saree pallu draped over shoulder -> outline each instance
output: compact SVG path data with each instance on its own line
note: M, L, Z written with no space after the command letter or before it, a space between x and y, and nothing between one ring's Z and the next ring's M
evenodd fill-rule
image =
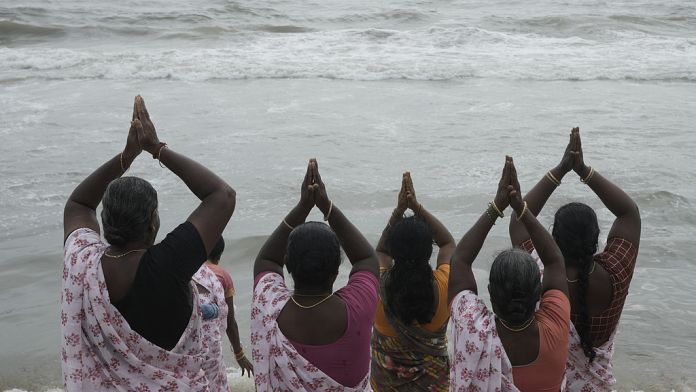
M61 300L61 322L62 338L61 361L65 391L135 391L139 392L184 390L191 391L209 391L208 382L201 368L204 362L206 348L203 343L201 331L201 317L198 311L193 311L187 327L175 347L170 352L151 343L130 328L127 322L117 309L111 304L100 261L103 254L108 245L102 241L98 233L84 228L73 231L65 242ZM192 283L193 300L195 304L198 300L196 287Z
M276 273L267 273L259 281L254 289L251 314L251 333L252 357L254 368L256 391L261 392L291 391L296 392L310 391L347 392L370 391L369 373L354 387L348 387L338 383L300 355L289 340L283 335L276 320L281 311L293 293L284 284L283 277Z

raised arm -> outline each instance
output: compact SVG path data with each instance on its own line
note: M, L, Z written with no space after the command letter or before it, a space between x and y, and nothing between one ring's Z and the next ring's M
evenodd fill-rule
M418 202L410 173L406 172L404 175L407 188L407 195L408 206L416 214L422 217L432 230L433 239L439 249L437 260L437 265L445 264L449 264L456 245L453 236L445 226L420 203Z
M548 290L555 289L562 291L568 297L567 281L564 258L562 254L551 234L541 225L533 214L529 210L528 202L522 200L520 187L515 166L510 158L511 167L510 171L511 183L508 187L509 202L515 213L516 217L511 218L522 223L529 234L533 244L544 266L544 273L542 285L544 292Z
M636 203L632 200L630 196L613 183L605 178L595 170L584 163L584 160L579 130L577 127L572 134L575 140L576 149L573 170L579 175L583 182L589 186L616 218L608 235L608 238L617 237L624 238L637 246L639 245L641 229L641 219L639 209Z
M569 142L560 163L555 167L548 171L530 191L525 196L523 200L527 202L528 208L528 212L536 217L541 211L551 195L560 184L565 175L573 169L575 145L573 135L578 128L573 128L569 136ZM509 225L509 233L513 246L519 246L531 237L522 222L515 219L511 219Z
M135 121L137 117L136 110L136 105L134 105L133 116L127 138L126 145L123 152L110 159L91 174L77 186L69 197L64 208L64 241L75 230L79 228L89 228L99 233L100 229L96 214L96 210L110 182L124 174L142 150L139 145Z
M284 258L287 248L287 240L293 228L305 222L307 217L314 206L315 199L314 194L314 188L311 183L312 181L311 159L308 164L307 170L301 186L301 192L300 200L296 206L292 209L265 242L256 258L254 266L254 276L265 271L271 271L283 275Z
M477 286L472 269L472 265L480 250L490 230L498 217L504 217L503 212L509 204L508 185L510 185L510 170L512 162L510 158L506 157L502 175L498 185L498 190L494 199L489 206L462 238L457 245L451 259L451 271L449 277L448 294L450 303L459 292L466 290L470 290L477 293Z
M137 118L135 122L139 140L144 150L150 153L182 180L201 202L197 208L191 213L187 220L195 226L204 244L207 253L210 252L220 237L234 211L236 199L235 191L224 181L205 167L195 161L175 152L160 142L142 97L136 96L136 103Z
M379 278L379 265L375 251L372 246L354 225L345 216L337 206L333 204L328 197L324 184L319 173L317 161L312 159L311 165L314 183L313 185L316 205L321 211L331 227L337 235L345 253L353 267L350 274L360 271L369 271Z
M405 181L406 177L406 173L404 173L402 177L402 185L397 200L397 205L390 216L388 223L383 230L375 250L379 261L380 268L387 269L391 267L393 262L393 258L386 246L386 242L391 228L395 224L402 219L403 215L408 207L407 194L407 189Z

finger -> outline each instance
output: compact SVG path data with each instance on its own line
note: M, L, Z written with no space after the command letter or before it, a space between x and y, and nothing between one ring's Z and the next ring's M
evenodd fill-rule
M133 106L132 121L136 119L137 117L138 106L138 102L137 95L136 98L134 100Z
M311 165L311 161L309 161L307 167L307 168L303 181L303 186L306 186L312 183L311 181L312 173Z
M579 127L576 127L576 131L577 147L577 151L581 151L582 147L580 133Z
M323 183L319 171L318 167L318 163L316 159L313 159L314 171L314 178L316 183L321 184Z
M141 115L144 117L140 117L141 121L145 119L150 120L149 114L147 110L146 105L143 98L139 95L138 95L140 103L139 106L139 111L140 109L139 115Z

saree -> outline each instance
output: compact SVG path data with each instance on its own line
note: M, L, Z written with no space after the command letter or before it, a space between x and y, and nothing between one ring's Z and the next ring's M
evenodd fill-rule
M569 332L569 351L566 365L565 380L565 390L571 392L589 392L610 391L616 382L612 369L613 368L612 361L614 350L614 342L618 326L613 332L608 340L599 347L594 348L596 355L595 359L590 363L583 350L580 337L571 321ZM544 267L535 249L530 253L539 266L542 278Z
M450 321L450 327L452 334L453 357L450 372L450 390L458 392L472 391L483 392L518 392L513 382L512 366L506 354L496 329L494 315L474 292L469 290L464 290L456 295L450 305L451 316Z
M205 351L201 330L201 318L199 312L193 311L189 322L176 346L169 352L148 341L130 328L126 320L111 303L101 265L101 258L108 245L102 241L98 233L90 229L80 228L70 234L65 242L60 315L62 336L61 363L65 391L135 391L139 392L184 390L195 391L209 391L208 383L202 368ZM198 301L196 287L192 283L193 300Z
M211 269L204 263L192 278L196 283L204 287L207 291L199 293L199 304L210 303L215 303L219 308L219 312L218 317L208 320L202 320L202 329L203 339L206 344L208 349L206 353L203 368L209 383L211 391L229 391L226 368L222 351L222 340L226 335L228 307L225 301L223 288L217 277Z
M407 326L385 309L385 314L389 322L397 333L396 337L388 336L380 333L377 328L373 328L372 340L371 383L373 389L377 391L397 390L402 391L447 391L449 387L449 373L450 363L447 348L447 340L446 336L447 324L445 324L437 331L432 332L416 325ZM381 297L385 299L385 294L382 290Z
M369 380L369 371L356 387L348 387L340 384L327 375L299 354L292 344L282 333L276 320L281 311L292 295L292 291L286 287L282 276L276 273L266 273L259 281L254 289L252 302L251 317L251 333L252 359L254 367L256 391L260 392L273 391L312 391L347 392L370 391Z

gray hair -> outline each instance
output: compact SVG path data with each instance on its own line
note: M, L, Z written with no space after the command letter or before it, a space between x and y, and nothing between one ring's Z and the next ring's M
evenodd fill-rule
M123 246L128 242L144 240L152 218L152 212L158 207L157 193L150 183L140 178L134 177L122 177L112 181L107 188L102 201L103 208L101 214L104 236L110 245Z

